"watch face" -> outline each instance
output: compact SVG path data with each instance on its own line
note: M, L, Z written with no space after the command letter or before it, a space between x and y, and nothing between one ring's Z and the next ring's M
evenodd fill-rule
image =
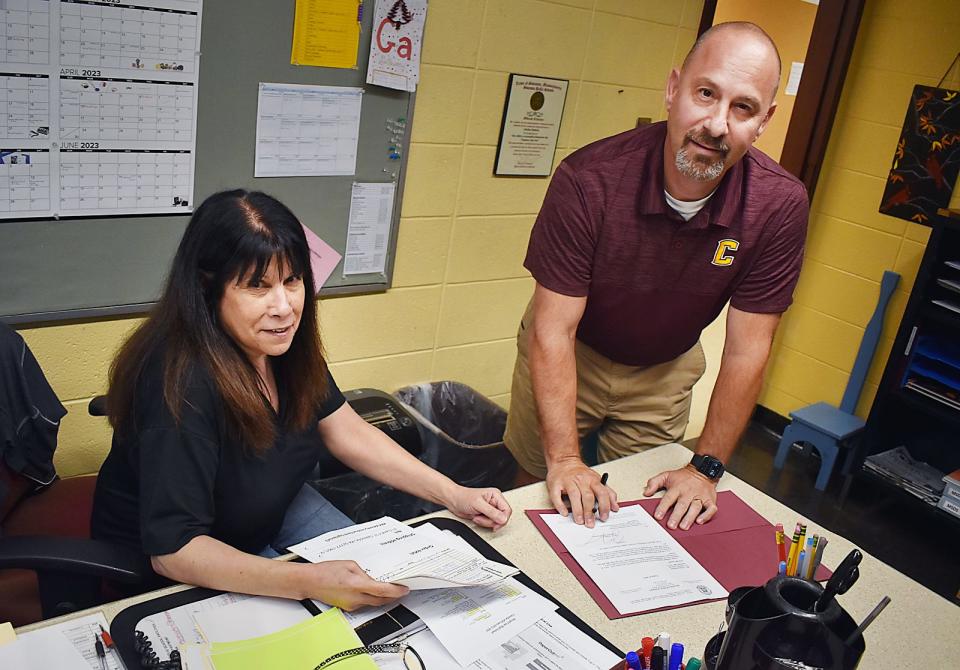
M711 479L717 479L722 476L724 469L722 462L711 456L701 455L697 454L693 460L693 464L700 473Z

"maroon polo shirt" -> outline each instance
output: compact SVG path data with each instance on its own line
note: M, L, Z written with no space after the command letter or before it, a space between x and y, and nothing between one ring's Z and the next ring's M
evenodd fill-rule
M708 203L687 223L666 202L664 195L663 159L666 124L661 122L601 140L573 153L558 166L531 234L525 265L539 284L560 294L588 298L576 337L615 362L631 365L652 365L674 359L697 343L702 330L717 317L728 300L738 310L757 313L781 313L790 305L800 270L808 215L808 198L803 184L754 147L726 173Z

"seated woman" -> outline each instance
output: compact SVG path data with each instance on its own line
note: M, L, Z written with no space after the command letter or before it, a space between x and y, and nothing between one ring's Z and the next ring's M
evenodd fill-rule
M353 560L306 564L267 560L293 544L353 523L306 484L324 446L340 461L364 475L444 506L459 517L495 530L507 523L512 510L498 489L466 489L424 464L353 412L328 371L320 340L307 242L299 221L287 207L264 193L236 190L212 195L195 211L179 245L162 295L149 317L124 344L111 366L108 406L115 439L98 478L92 521L92 536L139 548L157 574L172 580L222 590L299 599L312 598L347 609L384 603L405 595L407 588L371 580Z

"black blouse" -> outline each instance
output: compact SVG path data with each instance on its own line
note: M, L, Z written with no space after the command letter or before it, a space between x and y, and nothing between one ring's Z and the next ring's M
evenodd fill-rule
M328 376L329 394L307 431L300 433L287 432L282 423L284 403L276 420L277 439L273 448L258 456L245 449L227 430L221 399L211 376L199 369L193 372L187 386L179 424L175 422L164 401L162 391L162 365L148 365L138 385L135 412L135 429L114 436L111 449L98 476L92 518L92 537L136 547L149 557L176 552L196 536L208 535L245 552L258 553L277 535L288 507L317 464L323 446L316 423L339 408L346 400L332 378Z

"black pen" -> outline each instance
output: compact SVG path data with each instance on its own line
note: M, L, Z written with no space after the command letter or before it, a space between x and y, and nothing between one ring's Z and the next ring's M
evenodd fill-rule
M602 474L600 482L602 486L606 486L610 474L606 472ZM597 514L599 510L599 505L596 500L593 507L593 514Z
M95 633L95 650L99 660L102 669L107 670L107 667L105 659L105 651L104 646L100 638L100 636Z

